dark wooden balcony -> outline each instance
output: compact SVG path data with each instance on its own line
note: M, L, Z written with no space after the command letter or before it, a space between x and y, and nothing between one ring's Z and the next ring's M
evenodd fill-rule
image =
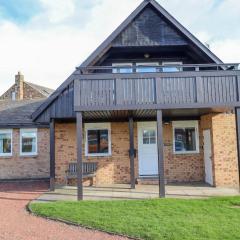
M175 66L176 72L166 72L167 66L153 66L148 68L155 68L156 72L137 73L137 67L133 67L133 73L112 73L113 67L92 67L79 69L80 73L75 75L74 90L74 107L75 111L93 111L116 110L160 109L200 108L223 107L233 107L240 106L240 77L239 64L207 64L203 65L183 65Z

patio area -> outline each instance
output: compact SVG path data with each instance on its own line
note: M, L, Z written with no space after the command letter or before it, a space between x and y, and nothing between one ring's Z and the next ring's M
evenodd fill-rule
M116 185L107 186L89 187L84 187L83 196L83 200L130 200L134 199L136 200L158 198L159 194L159 189L157 185L136 185L136 189L131 189L129 185L125 184L120 184ZM224 188L217 188L211 187L203 183L197 183L193 184L174 184L166 186L166 198L194 198L192 199L200 198L204 198L220 196L234 196L239 195L238 189ZM48 192L44 193L34 201L38 202L65 201L77 201L77 188L70 186L64 186L62 187L57 187L54 192Z

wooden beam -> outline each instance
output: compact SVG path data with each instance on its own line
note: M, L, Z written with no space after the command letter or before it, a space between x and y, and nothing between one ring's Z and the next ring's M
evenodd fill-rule
M164 169L164 155L163 146L164 148L163 141L163 127L162 114L162 110L157 110L157 138L158 156L158 166L159 184L159 196L160 198L164 198L165 196L165 186Z
M129 136L130 148L129 152L130 160L130 166L131 188L134 189L135 189L135 167L134 160L135 156L134 143L134 126L133 117L129 117Z
M51 119L50 124L50 191L54 191L55 189L55 120L53 119Z
M240 108L236 108L235 110L236 122L237 140L237 147L238 159L238 163L239 179L239 192L240 190Z
M77 118L77 197L78 201L81 200L83 200L83 185L82 178L83 180L82 168L83 164L82 155L82 145L83 131L83 127L82 112L77 112L76 116Z

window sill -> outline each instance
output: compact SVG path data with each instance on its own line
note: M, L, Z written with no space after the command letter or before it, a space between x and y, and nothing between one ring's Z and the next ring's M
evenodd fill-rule
M200 152L199 151L196 151L192 152L173 152L174 155L187 155L196 154L200 154Z
M0 159L9 159L13 157L13 155L0 155Z
M110 157L113 155L109 154L86 154L85 157Z
M34 158L38 157L38 154L25 155L21 154L20 153L20 158Z

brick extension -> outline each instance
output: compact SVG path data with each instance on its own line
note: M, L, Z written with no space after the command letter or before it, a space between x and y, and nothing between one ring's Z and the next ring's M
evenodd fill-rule
M204 173L203 142L203 129L211 129L212 137L213 168L214 184L216 186L238 187L238 176L237 153L236 141L235 118L235 114L210 114L203 116L199 122L200 153L196 154L185 154L177 155L173 154L173 142L172 125L164 125L164 146L165 168L165 173L167 182L187 182L204 181ZM99 168L97 172L96 183L101 184L126 183L130 183L130 162L128 154L129 146L128 122L123 123L111 123L112 156L108 157L85 157L85 150L83 157L84 161L89 161L98 162ZM55 130L56 146L56 182L59 184L65 184L65 172L70 161L76 162L76 124L72 123L66 123L62 124L58 123ZM134 127L134 141L135 147L137 150L137 125L135 122ZM138 177L138 157L135 158L135 167L136 177Z
M20 133L20 129L13 129L13 157L0 157L0 179L24 179L45 178L49 178L49 160L50 162L49 155L49 129L45 128L38 128L38 156L20 156L20 138L19 140Z

